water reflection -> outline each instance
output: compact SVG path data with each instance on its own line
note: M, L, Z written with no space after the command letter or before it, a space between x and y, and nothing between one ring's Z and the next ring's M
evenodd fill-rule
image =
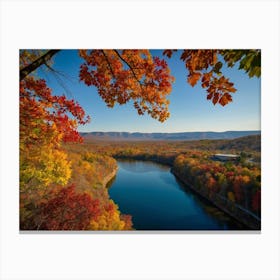
M211 230L246 229L242 225L238 223L229 216L196 194L191 190L180 182L175 177L170 171L169 167L155 163L140 161L118 161L119 171L109 190L109 195L119 206L122 213L127 214L131 214L135 229L146 230Z
M236 229L244 229L245 225L241 224L232 218L227 214L215 206L209 203L209 201L200 196L197 195L194 191L184 184L174 176L176 181L178 185L184 193L188 196L192 196L192 197L195 201L205 212L210 217L214 218L218 220L223 223L227 223L231 224L231 222L235 228L236 226Z
M163 171L165 172L170 170L170 167L169 167L165 165L159 164L152 162L148 161L128 160L118 160L119 165L121 165L121 168L127 171L134 173L144 173L156 171Z

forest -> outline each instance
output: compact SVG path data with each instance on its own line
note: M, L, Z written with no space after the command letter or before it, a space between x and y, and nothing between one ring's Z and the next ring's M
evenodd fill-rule
M260 135L250 136L229 140L221 140L126 142L87 141L78 133L78 127L89 123L90 118L78 102L63 95L55 95L45 79L41 78L39 70L43 68L55 73L52 62L61 50L20 50L19 68L20 72L19 97L20 105L20 185L19 189L20 207L20 230L133 230L133 216L121 213L118 206L109 196L107 185L114 177L118 169L116 159L120 158L137 159L158 162L171 166L174 174L201 195L238 219L241 215L235 213L238 209L256 218L258 222L252 223L245 218L241 221L253 228L260 229L261 205L261 170ZM80 67L78 79L88 87L95 86L100 97L110 109L116 104L132 105L140 116L146 114L160 122L165 122L169 117L169 103L168 96L172 91L172 85L175 81L167 62L163 59L152 56L149 50L80 50L76 52L83 61ZM260 77L260 50L181 50L180 62L185 64L187 76L187 83L193 87L198 83L206 92L206 99L217 105L225 106L234 101L232 95L237 91L233 84L221 71L223 64L232 67L236 64L249 77ZM217 153L233 153L239 155L235 162L219 162L212 157ZM168 60L178 50L163 50L163 54ZM223 199L223 205L217 199Z
M260 228L261 206L261 156L260 149L261 139L260 135L253 135L230 140L206 140L184 141L171 141L149 142L145 141L131 142L111 142L95 141L89 140L80 145L75 145L69 144L65 146L66 150L80 154L89 153L109 156L118 159L130 159L156 162L170 166L173 173L188 186L195 186L194 190L204 197L221 207L233 214L236 207L240 207L253 215L257 220L252 224L245 219L244 222L255 228ZM220 153L229 154L227 153L240 155L238 159L234 161L224 162L216 160L213 156ZM218 201L214 201L220 199L224 200L222 206Z

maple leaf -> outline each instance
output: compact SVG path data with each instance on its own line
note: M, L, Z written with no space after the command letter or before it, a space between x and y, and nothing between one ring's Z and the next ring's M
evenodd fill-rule
M201 73L197 72L194 72L188 75L188 82L192 87L196 85L196 84L200 78L201 77Z
M222 94L224 95L220 98L219 103L220 104L223 106L227 105L229 102L232 102L232 96L228 93L224 93L226 94Z
M184 50L180 58L181 60L185 61L189 56L190 52L186 50Z
M164 121L169 117L168 108L168 103L167 96L171 91L174 78L170 75L170 71L166 62L158 57L152 57L148 50L92 50L80 53L85 62L80 69L80 80L84 81L87 86L93 85L97 87L99 94L109 107L113 107L114 103L124 104L130 101L134 101L134 106L140 116L146 112L159 121ZM165 54L170 56L174 50L166 50Z
M216 92L215 91L214 96L212 100L213 104L215 105L218 101L220 97L220 94Z
M233 93L237 91L236 90L232 85L234 84L232 82L231 85L230 85L225 89L228 91Z
M173 51L169 49L167 49L163 51L163 55L165 55L169 58L171 58L171 57L173 53Z
M207 100L211 100L213 97L214 93L212 92L207 95Z
M202 81L201 79L202 84L201 84L203 88L209 87L210 83L210 80L212 77L213 72L211 71L208 73L204 73L202 76Z

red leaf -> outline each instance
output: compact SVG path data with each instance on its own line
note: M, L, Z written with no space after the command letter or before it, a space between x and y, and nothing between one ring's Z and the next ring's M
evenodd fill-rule
M213 93L209 93L207 96L207 100L211 100L213 96Z
M219 93L215 93L214 96L213 100L212 101L214 105L218 102L220 95Z

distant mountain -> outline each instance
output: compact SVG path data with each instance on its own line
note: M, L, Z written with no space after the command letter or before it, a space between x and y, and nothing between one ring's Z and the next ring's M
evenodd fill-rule
M132 133L128 132L96 132L80 133L84 138L84 139L89 141L92 140L96 140L119 141L145 141L168 140L191 140L214 139L232 139L252 135L261 135L260 129L255 131L236 131L214 132L191 132L169 133L144 133L136 132Z

